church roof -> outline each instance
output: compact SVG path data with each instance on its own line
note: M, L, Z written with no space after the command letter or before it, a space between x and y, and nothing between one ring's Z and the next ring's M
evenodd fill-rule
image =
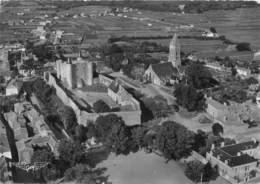
M155 64L151 65L153 70L158 76L159 78L163 78L167 77L176 76L178 75L178 71L177 68L173 67L173 66L171 62L167 62L165 63Z

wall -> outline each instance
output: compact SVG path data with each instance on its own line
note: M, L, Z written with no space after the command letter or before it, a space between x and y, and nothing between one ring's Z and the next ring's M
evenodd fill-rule
M95 121L99 116L104 115L111 114L110 112L108 113L89 113L85 111L80 109L77 105L66 93L61 87L57 84L56 79L52 74L49 74L48 81L46 81L49 85L53 86L56 90L56 93L60 99L61 99L64 104L70 106L75 111L78 121L79 125L80 124L86 125L88 121ZM138 109L134 111L128 111L112 112L115 114L119 116L124 120L127 125L133 125L140 124L141 120L141 111Z

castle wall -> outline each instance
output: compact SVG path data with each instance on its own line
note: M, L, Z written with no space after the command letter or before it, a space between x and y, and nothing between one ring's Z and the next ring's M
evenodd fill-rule
M75 111L78 121L79 124L86 125L88 121L95 121L99 116L104 115L111 114L111 112L105 113L89 113L80 109L77 105L66 93L57 83L56 79L51 73L47 82L47 83L52 86L56 89L56 93L63 103L68 106L73 107L71 108ZM113 114L115 114L119 116L124 120L126 124L130 126L133 125L140 124L141 120L141 111L138 107L136 110L132 111L127 111L113 112ZM134 101L134 103L138 103L139 104L137 101Z

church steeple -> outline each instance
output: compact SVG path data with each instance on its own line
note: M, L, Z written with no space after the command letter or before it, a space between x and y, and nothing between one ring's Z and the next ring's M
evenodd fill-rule
M178 37L176 33L175 33L170 43L169 48L169 55L168 62L171 62L173 66L177 68L181 65L180 50L180 45Z

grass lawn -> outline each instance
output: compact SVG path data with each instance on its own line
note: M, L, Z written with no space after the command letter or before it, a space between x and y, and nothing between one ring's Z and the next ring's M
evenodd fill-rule
M136 153L132 153L126 156L122 155L116 156L111 153L108 159L99 164L98 167L103 167L107 168L107 172L105 174L110 176L108 180L114 184L174 184L190 184L194 183L185 177L183 170L180 165L176 162L172 161L165 163L165 159L155 154L148 154L143 151L140 151Z

